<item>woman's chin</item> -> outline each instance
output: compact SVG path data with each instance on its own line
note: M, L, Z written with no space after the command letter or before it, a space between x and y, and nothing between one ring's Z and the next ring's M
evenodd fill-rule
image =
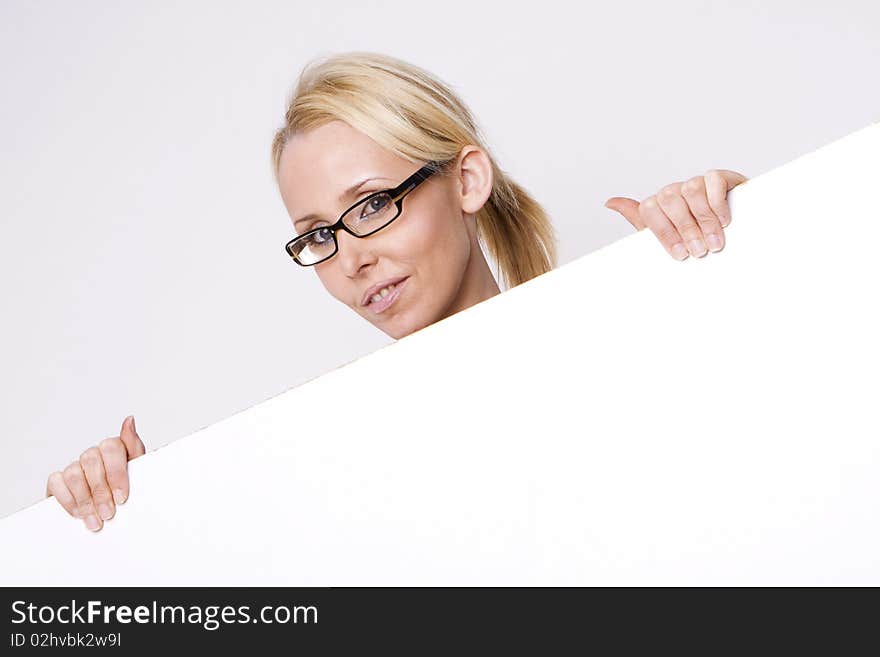
M413 321L412 313L399 313L380 321L372 321L375 326L394 339L400 339L412 333L429 324L430 322L423 322Z
M374 326L394 339L399 339L431 324L437 319L430 313L426 313L424 308L413 307L409 304L399 309L394 304L378 314L371 312L368 307L365 312L358 313Z
M391 337L395 339L399 339L409 334L414 331L399 317L395 316L396 317L389 317L387 321L376 324L377 327Z

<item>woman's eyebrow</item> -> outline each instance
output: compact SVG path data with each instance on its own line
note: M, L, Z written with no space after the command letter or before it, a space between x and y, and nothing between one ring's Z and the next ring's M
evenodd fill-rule
M364 185L369 182L379 180L384 180L391 181L391 178L377 177L369 177L358 182L351 186L339 196L339 201L344 201L353 195ZM294 228L299 223L319 218L319 215L312 213L298 219L294 223Z

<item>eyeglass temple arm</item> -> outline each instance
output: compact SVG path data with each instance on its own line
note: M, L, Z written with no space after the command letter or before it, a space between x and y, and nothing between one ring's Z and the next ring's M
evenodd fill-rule
M416 186L438 170L443 164L439 162L431 161L414 174L411 180L406 183L400 187L394 190L393 201L396 202Z

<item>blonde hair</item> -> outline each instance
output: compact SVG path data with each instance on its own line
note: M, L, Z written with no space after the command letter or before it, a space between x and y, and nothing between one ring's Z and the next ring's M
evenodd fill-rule
M347 52L313 60L304 67L286 110L284 125L276 132L272 144L272 165L276 183L282 150L290 137L334 120L340 120L365 134L383 147L412 162L451 162L465 145L474 144L486 152L492 165L493 187L490 197L476 215L477 233L497 264L508 289L552 269L556 263L555 237L551 221L539 203L521 186L509 178L497 164L468 108L448 86L425 70L390 56L369 52Z

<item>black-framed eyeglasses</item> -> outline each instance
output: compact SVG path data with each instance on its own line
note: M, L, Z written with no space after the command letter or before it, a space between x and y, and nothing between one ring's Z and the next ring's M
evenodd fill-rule
M312 266L327 260L337 253L338 249L336 231L341 229L358 238L367 237L386 227L396 219L402 212L403 199L422 182L440 169L443 163L433 161L428 163L396 187L372 193L345 210L336 223L312 229L290 240L285 246L285 250L300 266Z

